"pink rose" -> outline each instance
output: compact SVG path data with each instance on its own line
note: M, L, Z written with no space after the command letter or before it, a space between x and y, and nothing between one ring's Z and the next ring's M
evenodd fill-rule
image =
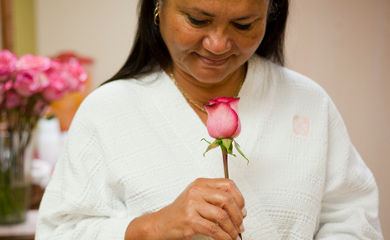
M78 91L83 89L85 81L87 80L88 75L86 71L84 69L79 63L76 59L71 59L63 63L64 73L64 80L67 84L67 90L70 92Z
M64 71L63 64L57 60L51 60L51 65L49 69L44 72L48 79L48 84L44 86L46 87L52 84L50 83L53 81L57 82L55 83L62 82L64 87L63 86L62 90L65 90L67 84L66 83L64 80L64 76L67 74Z
M8 50L5 49L0 51L0 82L7 80L9 77L15 70L16 69L17 57L12 53Z
M31 70L25 70L27 71L19 72L16 76L15 81L13 87L16 92L22 96L27 97L31 96L39 91L41 86L41 81L45 81L40 79L43 77L39 72Z
M55 73L60 74L63 70L63 64L59 61L54 59L50 59L50 67L46 70L45 71L46 74L49 75L53 73Z
M45 100L50 102L55 101L61 99L64 95L65 90L66 86L61 77L58 74L55 78L54 75L51 75L51 77L50 82L48 86L42 90L42 95Z
M210 136L216 139L227 138L235 138L240 134L241 130L241 125L240 120L238 114L238 106L239 98L227 97L220 97L209 101L209 105L204 106L208 114L207 127L208 132Z
M67 84L64 79L65 76L66 78L66 72L64 71L63 64L57 60L51 60L51 66L45 73L48 79L48 84L44 87L42 91L42 95L45 100L50 102L61 99L64 95L64 94L67 90Z
M6 81L4 85L4 90L7 91L11 90L13 87L13 81L11 80L7 81Z
M4 90L7 91L11 90L14 84L12 81L13 80L9 80L5 82L4 85Z
M21 57L20 58L16 65L16 66L19 71L32 70L39 71L43 71L47 70L50 66L50 58L42 56L37 56L29 54L26 54Z
M12 91L9 91L5 93L5 97L4 102L5 108L12 108L17 106L21 103L21 99L19 95L16 93Z

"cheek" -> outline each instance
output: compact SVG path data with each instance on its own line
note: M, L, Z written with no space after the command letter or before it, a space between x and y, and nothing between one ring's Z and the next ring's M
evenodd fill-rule
M184 27L176 29L176 34L174 37L174 41L175 41L177 45L181 46L183 48L188 49L192 48L201 42L202 37L201 36L197 30L192 28L191 29L187 27L188 28Z
M198 30L188 26L186 26L187 24L179 19L168 22L166 25L166 28L162 29L162 34L165 42L169 49L171 53L176 53L188 50L194 49L201 41L202 37Z
M236 44L240 51L245 53L252 54L254 53L262 41L265 34L265 26L257 27L259 28L252 31L242 35L236 40Z

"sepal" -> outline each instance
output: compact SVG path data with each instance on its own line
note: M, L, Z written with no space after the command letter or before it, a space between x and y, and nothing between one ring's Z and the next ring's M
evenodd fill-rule
M206 141L209 145L205 152L203 154L204 157L205 155L208 151L217 147L220 146L221 142L222 142L221 139L217 139L212 143L211 143L204 138L202 140Z
M233 155L232 152L233 148L232 141L234 141L230 138L225 138L221 139L222 141L221 148L225 148L227 153Z
M203 154L203 156L210 150L220 146L222 151L224 152L224 149L226 153L234 156L235 158L236 156L237 155L233 154L233 144L232 144L234 141L234 146L239 153L247 160L247 164L249 164L249 160L248 159L241 150L240 147L240 145L232 138L227 138L217 139L212 143L203 138L202 140L206 141L209 145L206 150Z
M249 160L248 159L243 153L240 148L239 144L234 140L233 139L235 147L238 152L247 160L247 164L249 164Z

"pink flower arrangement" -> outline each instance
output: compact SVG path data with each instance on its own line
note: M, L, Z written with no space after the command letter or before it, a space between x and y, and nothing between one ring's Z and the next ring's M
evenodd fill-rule
M2 189L5 193L0 194L0 200L1 204L0 213L0 223L10 223L18 222L25 218L26 207L26 200L29 199L29 194L30 179L26 173L29 171L30 161L32 157L32 151L25 151L30 149L33 130L51 102L61 99L66 94L84 89L84 85L87 78L87 73L77 60L72 58L61 61L42 56L27 54L22 56L18 59L14 54L7 50L0 50L0 165L1 169L0 174L0 179L2 182Z
M62 62L58 60L42 56L27 54L22 56L18 59L14 54L7 50L2 50L0 53L0 122L3 127L5 123L9 131L23 131L34 128L35 124L42 116L44 111L51 102L61 99L66 94L84 89L85 82L88 76L86 72L76 59L72 59Z

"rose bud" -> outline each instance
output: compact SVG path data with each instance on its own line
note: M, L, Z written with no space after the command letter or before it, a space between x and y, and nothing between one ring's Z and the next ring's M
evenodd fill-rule
M220 97L209 101L210 105L206 105L204 106L208 114L207 127L208 132L210 136L216 139L227 138L235 138L240 134L241 130L241 125L240 120L238 114L238 106L239 98L227 97Z

